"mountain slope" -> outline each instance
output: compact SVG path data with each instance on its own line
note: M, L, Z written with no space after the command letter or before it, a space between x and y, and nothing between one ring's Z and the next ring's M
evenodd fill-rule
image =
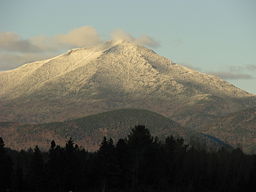
M242 147L243 151L247 152L248 153L256 153L256 107L252 108L251 108L237 112L231 113L227 115L220 117L215 117L210 120L202 122L201 123L201 124L197 126L197 131L208 134L213 135L218 138L234 146L237 146Z
M172 135L177 137L182 136L188 144L191 139L195 139L197 144L200 143L205 146L205 145L215 150L222 146L226 147L226 145L220 141L213 138L209 138L209 136L201 134L181 126L177 123L159 114L147 110L131 109L122 109L89 116L83 118L60 122L40 124L28 124L6 123L0 123L1 135L5 141L7 146L13 149L24 149L38 145L44 150L48 149L51 141L53 138L59 145L64 145L67 140L71 137L80 145L91 151L98 149L99 146L104 136L113 138L116 141L121 138L125 138L133 127L140 124L146 126L150 131L153 136L157 136L161 139L164 139L168 136Z
M111 41L104 44L88 49L74 49L65 54L46 60L30 63L13 70L0 72L0 121L36 122L35 123L59 121L81 117L88 115L111 110L125 108L137 108L146 109L157 112L168 117L172 117L184 125L187 125L196 120L203 118L208 115L219 115L237 111L252 106L256 106L256 97L214 76L203 74L174 63L168 59L160 56L153 51L130 42L124 41Z

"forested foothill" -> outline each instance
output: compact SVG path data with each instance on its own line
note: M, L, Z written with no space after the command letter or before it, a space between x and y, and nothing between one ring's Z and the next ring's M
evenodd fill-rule
M178 191L182 192L205 191L213 192L222 191L250 191L256 187L256 156L244 154L240 149L228 150L222 148L217 151L209 151L201 147L199 148L186 144L182 138L168 137L164 141L160 141L157 137L152 137L148 129L144 125L139 125L132 129L128 136L115 142L110 138L104 137L98 151L93 152L89 152L85 149L76 145L72 138L68 140L65 146L60 146L52 141L47 152L40 151L38 145L33 149L17 151L12 150L5 147L3 139L0 137L0 191L32 191L46 191L63 192L61 191L118 192L161 192Z

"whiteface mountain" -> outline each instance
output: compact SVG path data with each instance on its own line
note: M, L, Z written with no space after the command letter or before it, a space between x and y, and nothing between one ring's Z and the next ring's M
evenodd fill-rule
M225 81L215 76L196 71L175 63L168 59L159 55L152 50L128 41L110 41L103 44L90 48L80 48L71 50L66 53L53 58L26 64L13 70L0 72L0 122L39 123L46 123L58 121L64 121L113 110L130 108L137 109L144 109L156 112L178 122L183 126L190 127L195 129L203 122L214 119L218 116L224 116L228 114L256 106L256 96L244 91Z
M0 72L0 121L29 122L35 122L39 123L46 122L59 121L76 118L111 110L125 108L139 108L146 109L160 113L168 117L173 117L184 125L188 122L191 122L191 118L206 115L220 115L241 110L256 105L255 95L250 94L217 77L199 72L174 63L170 60L157 54L151 50L133 43L125 41L111 41L98 46L87 49L84 48L74 49L62 55L49 59L26 64L13 70Z

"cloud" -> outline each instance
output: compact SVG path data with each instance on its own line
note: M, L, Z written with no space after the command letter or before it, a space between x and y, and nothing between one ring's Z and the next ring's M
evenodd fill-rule
M18 34L11 32L0 32L0 70L6 70L14 68L22 64L42 59L48 58L59 53L68 49L74 48L85 47L90 47L95 45L101 43L101 39L97 32L93 27L88 26L84 26L73 30L65 34L59 34L55 36L37 36L26 39L22 39Z
M124 31L119 29L120 30L116 30L111 33L112 40L124 40L134 42L141 45L149 47L155 48L160 46L160 43L156 41L152 38L146 35L143 35L137 38L134 37L128 33Z
M256 65L232 65L234 66L229 66L227 70L215 72L208 72L206 73L211 74L219 77L223 79L229 80L244 79L254 79L255 77L253 73L256 69Z
M60 50L73 48L86 47L90 47L95 45L101 43L101 39L97 32L95 28L88 26L85 26L72 30L66 34L60 34L52 37L42 36L32 37L30 40L31 43L41 48L41 50L47 51Z
M23 64L35 61L44 59L49 58L54 56L54 54L33 53L25 53L19 54L1 53L0 56L0 71L3 70L9 70L17 67Z
M191 69L198 71L202 71L201 68L198 67L187 63L181 62L179 62L179 64Z
M77 29L75 29L66 34L63 34L55 36L54 38L58 44L59 43L61 45L65 45L69 47L69 46L74 47L90 47L95 45L101 43L101 40L99 35L98 35L96 30L92 27L88 26L84 26Z
M90 47L97 44L101 42L100 36L98 35L96 30L92 27L88 26L84 26L73 30L65 34L60 34L52 37L44 36L40 36L32 37L28 39L22 39L18 34L10 32L4 32L0 33L0 50L6 52L48 52L61 50L69 48L80 47Z
M230 71L234 72L249 71L255 71L256 69L256 65L251 65L253 64L249 65L239 66L230 66Z
M208 74L214 75L219 77L223 79L229 80L242 79L253 79L253 76L252 76L248 74L239 73L225 72L209 72Z
M137 43L145 46L155 48L160 46L160 43L159 43L152 38L146 35L142 35L144 36L141 36L138 38L136 40Z
M23 39L22 37L15 33L11 32L0 32L0 70L5 70L14 68L22 64L42 59L48 58L55 55L72 48L89 47L99 44L103 42L100 36L97 32L96 29L90 26L83 26L72 30L64 34L60 34L53 36L35 36L27 39ZM137 38L136 38L122 30L116 30L111 34L113 40L125 40L134 42L144 46L151 47L158 47L159 43L152 38L146 35L143 35Z
M242 73L240 72L245 70L245 67L243 66L231 66L230 65L229 70L234 73L238 72Z
M33 44L28 40L23 40L18 34L10 32L1 32L0 35L0 49L1 51L10 52L36 52L40 51L40 48Z
M112 40L118 41L119 40L134 41L135 41L135 38L133 37L128 33L124 31L119 29L120 30L116 30L111 33Z
M256 65L248 65L246 66L247 70L256 71Z

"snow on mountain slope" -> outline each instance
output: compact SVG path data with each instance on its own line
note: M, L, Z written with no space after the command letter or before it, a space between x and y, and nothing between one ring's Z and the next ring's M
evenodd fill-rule
M83 48L79 49L74 49L62 55L46 60L26 64L16 69L8 71L0 72L0 121L44 122L57 121L88 115L110 110L131 107L148 109L170 117L174 115L182 114L182 118L186 118L189 114L195 110L197 114L223 114L243 109L251 105L255 105L256 101L255 96L248 93L214 76L201 73L174 63L170 60L157 54L151 50L127 41L110 41L100 45L87 49Z

